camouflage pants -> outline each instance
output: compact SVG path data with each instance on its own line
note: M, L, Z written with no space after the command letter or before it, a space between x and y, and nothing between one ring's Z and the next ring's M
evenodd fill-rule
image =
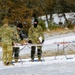
M2 44L3 55L2 58L3 62L12 62L12 44Z
M31 59L34 60L36 49L35 45L34 47L33 45L31 48ZM37 52L38 58L41 58L42 50L41 51L41 46L37 47Z

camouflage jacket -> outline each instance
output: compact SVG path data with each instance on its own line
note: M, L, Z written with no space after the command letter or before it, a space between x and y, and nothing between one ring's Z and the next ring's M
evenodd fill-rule
M2 43L11 43L12 42L13 34L12 28L8 26L4 26L4 24L0 29L0 35Z
M0 35L2 44L3 43L9 44L12 43L15 38L12 36L16 35L13 33L15 33L13 29L11 27L7 26L7 27L3 25L0 29ZM16 36L16 38L17 38L17 37Z
M18 31L16 26L15 26L13 27L12 27L14 35L13 38L14 41L18 42L22 41L21 40L19 36Z
M28 40L31 40L33 44L40 44L39 36L40 38L41 36L43 41L44 39L43 31L41 27L41 26L38 25L35 29L34 26L31 26L29 30L28 36Z

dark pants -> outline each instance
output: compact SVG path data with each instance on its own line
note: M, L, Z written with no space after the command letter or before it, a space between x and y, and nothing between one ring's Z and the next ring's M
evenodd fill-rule
M34 60L36 49L35 45L34 47L33 45L31 48L31 59ZM41 54L42 54L41 46L39 50L37 47L37 52L38 58L42 59L41 58Z
M13 53L14 59L18 59L19 57L19 47L13 47Z

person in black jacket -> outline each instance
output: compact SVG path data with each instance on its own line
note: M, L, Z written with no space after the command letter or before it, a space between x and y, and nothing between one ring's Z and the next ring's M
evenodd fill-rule
M25 37L25 34L23 28L22 23L19 23L16 28L17 31L21 41L23 41ZM18 62L19 57L19 53L20 49L19 47L13 47L13 55L16 63L17 62Z

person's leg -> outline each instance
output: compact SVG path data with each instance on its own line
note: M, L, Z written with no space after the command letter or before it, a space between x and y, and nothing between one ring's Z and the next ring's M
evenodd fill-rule
M35 46L32 46L31 49L31 60L34 61L35 53Z
M19 47L13 47L13 51L14 57L15 62L18 62L19 56Z
M12 54L14 60L15 58L15 47L13 47L13 51Z
M2 52L3 50L2 58L3 64L6 65L7 61L7 48L5 44L2 44Z
M41 47L38 47L37 52L38 57L38 61L41 61L42 51Z
M13 49L11 44L7 45L7 51L8 63L6 64L10 65L14 65L12 63L13 58L12 55Z

